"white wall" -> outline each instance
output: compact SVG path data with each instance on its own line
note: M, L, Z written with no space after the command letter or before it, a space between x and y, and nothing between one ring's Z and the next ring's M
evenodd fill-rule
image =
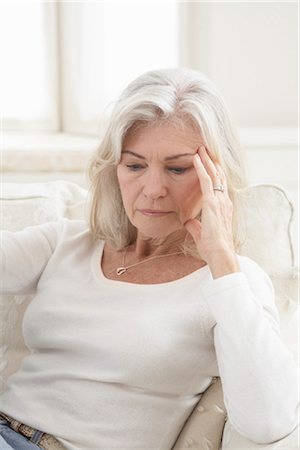
M180 3L181 28L181 64L204 72L217 84L236 120L238 127L296 127L298 123L297 109L298 101L298 9L297 2L190 2Z

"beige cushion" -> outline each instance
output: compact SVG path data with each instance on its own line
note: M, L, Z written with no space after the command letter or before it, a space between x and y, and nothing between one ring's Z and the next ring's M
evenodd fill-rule
M204 393L201 397L201 399L186 422L172 450L183 450L187 448L191 449L212 450L218 450L221 446L223 430L227 416L223 399L223 395L220 377L215 377L211 385Z

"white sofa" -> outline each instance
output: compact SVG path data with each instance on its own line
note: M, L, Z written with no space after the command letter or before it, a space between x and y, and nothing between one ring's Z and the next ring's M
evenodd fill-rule
M283 339L296 359L298 355L297 331L298 327L297 301L298 271L294 264L294 258L290 232L293 207L282 188L270 185L257 185L249 188L246 213L245 240L241 253L251 257L265 269L272 279L275 287L277 305L280 313ZM18 230L30 225L56 220L62 217L75 218L87 217L86 203L87 191L73 183L62 180L43 183L3 183L1 187L1 229ZM206 397L204 394L181 431L173 450L193 449L208 450L219 447L225 450L233 449L240 450L264 449L293 450L299 449L299 428L282 440L266 445L255 444L237 433L227 419L223 402L220 380L216 379L217 383L209 388ZM24 311L32 297L28 295L3 295L0 300L0 393L8 376L17 370L23 357L28 353L21 334L21 323Z

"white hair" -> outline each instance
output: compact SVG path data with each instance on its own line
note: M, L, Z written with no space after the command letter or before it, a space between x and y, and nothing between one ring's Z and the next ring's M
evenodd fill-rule
M150 71L138 77L127 86L116 103L110 118L108 127L100 145L90 161L88 168L88 175L91 182L89 190L90 197L89 212L89 222L91 233L95 239L104 239L111 243L116 249L121 249L133 242L136 237L136 229L129 220L124 209L116 173L120 161L123 141L127 134L133 127L157 124L167 121L173 121L178 127L191 121L199 130L204 144L209 150L213 158L221 165L227 180L229 195L233 204L233 227L235 250L239 249L240 241L239 228L241 217L241 209L240 194L246 183L245 178L242 150L235 133L225 104L213 83L202 74L193 70L181 68Z

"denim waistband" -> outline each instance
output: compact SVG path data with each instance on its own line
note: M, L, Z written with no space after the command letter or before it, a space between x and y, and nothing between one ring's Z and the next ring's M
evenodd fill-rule
M0 419L6 420L12 430L17 433L24 437L33 444L33 448L37 448L34 446L47 450L63 450L64 448L54 436L48 434L24 424L5 414L0 411Z

